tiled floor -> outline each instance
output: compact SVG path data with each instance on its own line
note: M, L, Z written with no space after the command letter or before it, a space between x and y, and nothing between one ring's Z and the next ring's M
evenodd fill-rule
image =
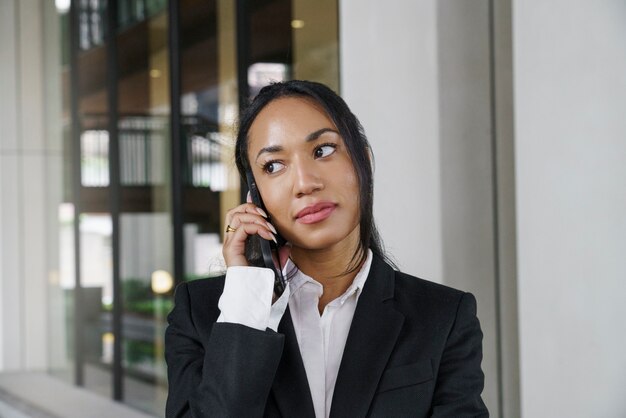
M9 404L0 399L0 418L31 418L34 416L26 412L22 411L15 408Z
M21 372L17 373L0 373L0 418L108 418L112 417L121 418L155 418L120 403L116 402L81 388L70 385L45 373L29 372Z
M0 388L0 418L56 418L56 417L35 406L30 404L22 399L5 390L4 388Z

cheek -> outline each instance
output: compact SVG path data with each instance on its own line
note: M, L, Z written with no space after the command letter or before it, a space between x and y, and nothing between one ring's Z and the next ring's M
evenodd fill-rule
M359 183L356 171L350 166L350 168L344 170L343 183L342 187L346 190L358 200L358 196L360 195Z
M348 207L353 211L352 215L357 223L360 219L360 193L359 182L356 173L352 170L345 174L342 186L342 189L345 191L345 195L348 203Z
M358 195L359 191L359 184L358 179L356 174L353 170L349 175L346 176L347 186L354 192Z
M287 215L286 211L288 207L288 200L286 197L285 188L277 185L268 186L266 185L260 190L263 190L262 197L265 208L269 213L272 219L274 226L280 225Z

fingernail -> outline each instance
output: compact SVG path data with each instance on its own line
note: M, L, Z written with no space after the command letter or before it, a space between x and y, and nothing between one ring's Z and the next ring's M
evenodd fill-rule
M277 244L278 244L277 241L277 240L273 234L271 234L272 240Z
M267 225L270 230L275 234L277 234L277 230L275 228L271 223L267 222L266 223Z
M256 209L258 213L262 216L266 218L268 218L268 216L264 210L258 207Z

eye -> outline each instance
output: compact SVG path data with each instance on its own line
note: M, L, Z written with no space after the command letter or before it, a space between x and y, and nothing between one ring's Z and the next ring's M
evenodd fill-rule
M284 164L277 161L272 161L268 162L264 165L263 170L269 174L273 174L278 172L284 169Z
M314 152L315 158L323 158L328 156L334 153L336 149L336 144L323 144L316 148Z

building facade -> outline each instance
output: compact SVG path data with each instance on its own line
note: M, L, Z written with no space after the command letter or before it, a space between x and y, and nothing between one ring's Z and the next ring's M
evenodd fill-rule
M163 416L167 389L162 338L176 283L221 273L221 244L224 212L241 202L241 188L232 157L233 133L239 111L262 86L273 80L302 78L324 82L341 94L364 125L375 155L375 216L388 250L403 271L475 293L484 337L485 400L493 417L621 416L625 410L619 390L626 385L625 338L618 330L626 309L617 297L625 292L626 214L626 127L623 116L626 103L625 6L621 0L534 2L512 0L379 2L374 0L179 0L0 0L0 375L44 371L56 379L155 416Z

